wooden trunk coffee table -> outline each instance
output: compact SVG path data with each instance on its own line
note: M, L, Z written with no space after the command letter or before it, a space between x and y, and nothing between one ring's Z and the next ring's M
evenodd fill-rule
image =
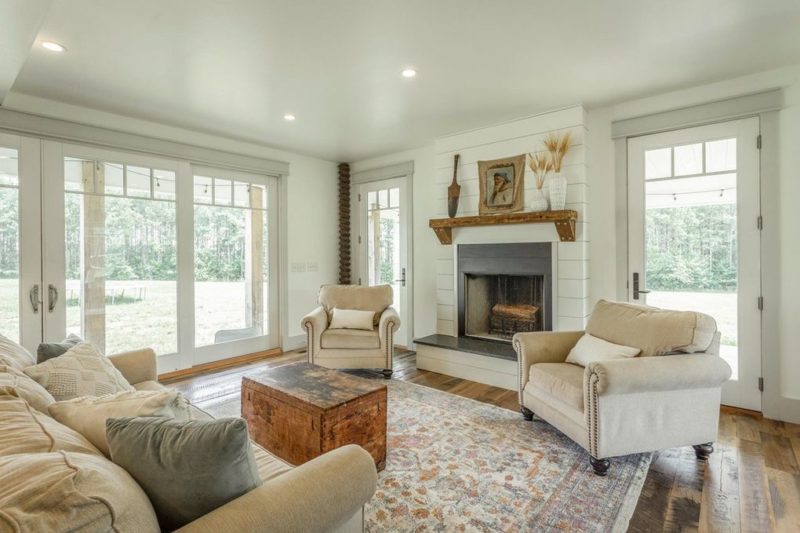
M386 456L387 404L387 388L384 383L354 376L308 363L294 363L242 378L242 417L247 421L251 437L260 445L293 465L299 465L338 447L348 444L358 444L373 456L378 470L384 469Z

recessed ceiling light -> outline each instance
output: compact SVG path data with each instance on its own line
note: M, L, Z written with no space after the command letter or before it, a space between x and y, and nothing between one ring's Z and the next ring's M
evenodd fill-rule
M409 67L409 68L404 69L401 73L403 77L407 78L411 78L415 77L417 73L415 69Z
M293 121L296 119L295 115L294 115L290 113L286 113L283 117L285 121Z
M66 47L56 42L50 41L43 41L41 44L42 47L50 51L57 52L62 52L66 51Z

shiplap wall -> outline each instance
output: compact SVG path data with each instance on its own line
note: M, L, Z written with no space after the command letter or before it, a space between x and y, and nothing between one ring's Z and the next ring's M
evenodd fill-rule
M453 246L437 245L436 263L437 333L457 336L456 251L459 244L518 242L554 242L554 310L554 329L566 330L583 329L588 312L589 280L587 185L585 110L581 105L489 127L437 139L435 143L436 217L447 217L447 186L452 180L454 154L460 154L458 180L462 187L458 216L478 214L479 183L477 161L498 159L545 150L543 140L549 132L570 130L574 144L564 160L562 171L566 176L568 184L566 208L579 211L575 242L561 243L553 224L527 224L453 229ZM527 211L535 186L534 176L526 166L525 181L525 208Z

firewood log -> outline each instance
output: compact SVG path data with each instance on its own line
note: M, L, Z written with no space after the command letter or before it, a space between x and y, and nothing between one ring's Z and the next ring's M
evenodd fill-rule
M495 304L492 308L492 313L498 316L529 320L533 320L539 308L532 305L515 305Z

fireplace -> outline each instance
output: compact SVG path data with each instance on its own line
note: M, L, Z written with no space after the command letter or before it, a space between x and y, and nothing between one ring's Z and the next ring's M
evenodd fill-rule
M551 243L515 243L511 244L494 244L460 245L457 252L458 270L458 332L460 337L476 337L509 342L516 332L543 331L552 330L552 274Z

